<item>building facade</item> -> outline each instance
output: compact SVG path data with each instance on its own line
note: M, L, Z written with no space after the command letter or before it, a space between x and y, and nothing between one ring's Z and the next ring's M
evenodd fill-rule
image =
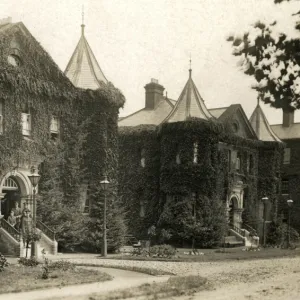
M67 205L80 211L90 211L88 188L100 181L106 170L112 180L116 180L116 170L117 161L116 156L117 122L119 108L124 102L123 96L107 82L84 36L82 36L64 74L47 53L31 34L22 22L14 23L8 18L0 22L0 87L0 137L1 141L0 186L1 204L0 252L7 254L24 255L21 230L7 221L12 209L15 213L17 203L21 212L26 206L33 216L36 209L33 202L33 192L29 177L33 167L41 173L41 179L37 189L38 193L37 212L37 227L42 237L38 245L38 254L44 248L47 253L54 253L58 250L54 232L43 223L39 211L39 204L48 197L49 203L60 195ZM107 89L116 93L116 100L112 101L107 96ZM84 73L85 81L82 80L80 73ZM47 213L51 218L51 210Z
M169 240L176 244L181 243L180 236L176 235L176 229L172 224L177 218L168 214L169 221L165 221L170 204L184 202L189 205L188 214L195 215L204 208L197 205L197 199L205 198L222 203L226 208L231 234L239 237L255 230L261 239L266 229L263 225L265 220L273 220L277 217L280 192L281 166L284 145L269 124L259 104L258 104L249 121L240 104L234 104L228 107L208 109L192 78L192 73L190 69L188 80L177 101L169 99L163 95L164 88L155 79L146 85L145 108L119 120L119 191L130 213L129 226L131 233L137 236L147 238L149 228L153 226L166 230L174 237ZM265 204L261 198L268 198ZM184 210L181 206L180 212L184 215Z

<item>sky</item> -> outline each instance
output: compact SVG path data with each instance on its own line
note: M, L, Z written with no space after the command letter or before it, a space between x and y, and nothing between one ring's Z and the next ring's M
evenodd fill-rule
M239 70L237 63L239 59L232 55L232 47L225 39L231 34L243 33L249 29L250 25L259 20L270 23L276 20L281 29L291 36L300 34L293 30L294 20L291 14L299 10L299 1L275 5L272 0L38 0L0 0L0 18L11 17L13 22L22 21L29 30L52 57L63 72L80 38L82 18L82 6L84 6L85 35L106 77L118 88L122 91L126 99L125 107L120 111L120 115L124 116L144 107L145 99L144 86L154 77L165 87L169 98L177 100L188 78L189 60L191 55L192 63L193 79L208 108L223 107L232 104L240 103L249 117L256 106L256 92L250 88L254 80ZM277 124L282 122L282 112L263 104L263 109L270 123ZM300 122L300 112L296 112L296 121Z

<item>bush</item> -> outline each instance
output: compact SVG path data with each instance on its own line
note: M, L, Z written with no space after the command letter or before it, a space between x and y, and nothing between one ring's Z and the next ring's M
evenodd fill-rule
M176 253L176 249L170 245L165 244L163 245L156 245L150 248L149 252L150 256L155 257L166 257L168 258L174 256Z
M8 266L8 263L6 258L0 253L0 272L4 271L4 268Z
M277 223L273 222L270 224L269 231L267 237L267 244L273 246L283 246L287 243L288 233L288 225L284 223L279 222ZM299 234L295 229L291 227L290 230L290 242L293 243L297 243L299 240Z
M35 257L29 258L27 258L21 257L18 261L19 264L26 266L34 267L38 265L39 263L36 259Z
M73 270L75 269L75 265L69 261L59 260L60 261L51 262L49 265L49 269L52 270L60 270L64 271Z

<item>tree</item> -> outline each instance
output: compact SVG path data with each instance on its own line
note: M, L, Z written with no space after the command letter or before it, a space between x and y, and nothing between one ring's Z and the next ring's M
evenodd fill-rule
M256 83L251 87L258 91L259 98L265 102L275 108L280 108L288 112L300 108L300 41L299 37L288 37L287 35L276 21L269 24L258 22L251 26L248 32L241 35L230 36L227 40L232 42L233 50L233 55L241 57L239 65L245 74L252 76L256 79ZM295 20L296 24L296 29L300 29L300 23ZM274 3L280 3L286 0L275 0ZM292 16L297 18L300 13L300 11Z
M188 197L173 197L176 198L166 203L158 223L159 228L167 231L170 236L171 243L177 244L186 242L193 248L197 246L206 247L212 247L218 244L222 239L227 229L227 220L224 206L220 201L209 198L205 196L200 196L193 200Z

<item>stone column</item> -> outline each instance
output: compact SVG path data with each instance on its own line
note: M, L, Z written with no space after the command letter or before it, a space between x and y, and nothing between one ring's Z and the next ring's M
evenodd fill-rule
M1 213L1 206L2 200L5 196L5 193L0 193L0 220L4 217ZM0 226L1 228L1 224L0 222Z
M237 208L235 209L234 210L234 225L239 228L241 228L242 220L242 212L245 210L242 208Z

